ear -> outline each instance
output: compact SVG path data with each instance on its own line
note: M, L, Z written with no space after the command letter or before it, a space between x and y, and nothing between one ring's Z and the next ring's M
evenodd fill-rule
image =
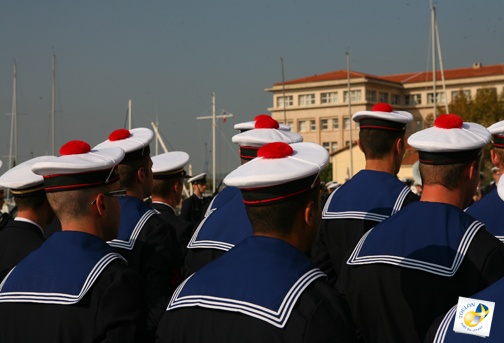
M304 220L306 224L310 227L311 227L314 225L315 217L315 212L316 208L315 204L313 200L310 200L306 205L304 211Z
M95 205L98 212L101 216L106 216L108 209L107 205L104 200L105 196L101 193L97 195L96 199L96 203Z
M473 178L477 177L479 178L480 174L479 169L479 164L477 161L473 161L470 165L468 169L468 175L470 179L475 179Z
M500 165L500 159L498 155L499 154L496 154L494 149L490 150L491 160L494 165L494 166L499 167Z
M144 181L146 177L145 169L144 167L140 167L137 171L137 178L140 184L144 183Z
M395 142L394 148L396 153L399 154L401 154L404 148L404 139L402 138L397 138Z

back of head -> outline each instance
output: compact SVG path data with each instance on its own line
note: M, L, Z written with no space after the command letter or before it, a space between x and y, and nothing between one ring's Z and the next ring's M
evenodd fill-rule
M463 176L466 169L475 162L478 166L481 157L482 149L490 140L491 135L489 131L481 125L473 123L464 123L459 116L452 114L446 114L438 117L434 123L433 127L420 131L409 137L408 141L410 145L418 150L420 163L420 170L423 186L436 185L440 185L450 190L458 188L463 180ZM477 168L477 175L479 180L479 168Z
M382 159L393 151L393 147L396 140L404 137L407 124L412 121L413 117L409 112L401 111L394 111L390 105L385 103L378 103L373 106L372 111L360 111L355 113L352 118L356 122L360 123L360 130L359 135L360 145L367 159Z
M319 189L320 181L319 176L320 172L328 162L329 157L327 150L314 143L296 143L291 145L281 142L277 142L264 145L258 151L258 157L236 169L227 176L224 181L226 185L240 188L243 198L254 232L268 235L281 237L289 234L299 218L301 209L311 200L319 204Z

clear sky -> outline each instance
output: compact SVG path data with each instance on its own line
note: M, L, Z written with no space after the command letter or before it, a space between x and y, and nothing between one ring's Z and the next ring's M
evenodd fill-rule
M215 91L217 115L224 110L235 115L224 123L220 120L216 131L217 173L227 173L239 164L237 149L231 142L233 124L252 119L272 106L272 96L265 89L282 80L281 56L284 60L285 80L346 69L346 50L350 53L351 70L378 75L430 70L430 0L248 0L188 0L140 1L118 0L81 1L45 0L2 0L0 8L0 157L4 162L3 172L8 161L12 99L13 61L17 61L18 154L20 162L36 156L50 153L51 68L53 48L56 56L56 149L70 139L86 140L93 146L105 140L110 132L125 125L128 98L133 100L133 127L151 127L149 123L158 120L161 133L169 149L189 152L194 175L212 167L212 134L210 120L197 120L196 116L211 116L211 94ZM444 69L468 67L477 61L487 65L504 63L504 0L439 0L434 2L437 12Z

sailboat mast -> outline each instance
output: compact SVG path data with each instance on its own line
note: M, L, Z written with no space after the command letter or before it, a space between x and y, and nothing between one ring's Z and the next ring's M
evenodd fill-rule
M437 105L436 82L436 42L435 25L436 19L435 8L432 4L432 0L431 3L431 30L432 50L432 54L433 76L433 114L434 120L436 119L437 115Z
M52 66L52 77L51 98L51 151L52 155L55 155L55 66L56 58L54 53L53 51Z
M132 126L132 101L133 100L129 99L128 104L128 129L131 130Z
M13 151L14 146L17 144L16 132L17 128L16 129L17 101L16 95L17 83L17 65L14 59L13 76L13 95L12 99L11 124L10 140L9 155L9 169L13 167L15 162ZM15 148L15 153L17 156L17 145Z
M350 70L349 53L350 52L346 51L347 69L347 78L348 96L348 100L349 122L349 142L350 164L350 173L349 178L353 178L353 146L352 127L352 123L351 102L351 91Z
M213 160L212 165L212 171L213 179L212 191L213 195L215 192L216 174L215 176L216 170L216 164L215 166L216 158L216 144L215 135L216 121L215 96L215 92L213 92L212 95L212 148L212 156Z

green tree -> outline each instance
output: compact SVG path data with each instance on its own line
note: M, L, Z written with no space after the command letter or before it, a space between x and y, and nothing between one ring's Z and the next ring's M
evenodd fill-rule
M482 88L484 89L479 89L474 100L473 100L462 91L461 89L456 97L454 97L449 105L449 111L462 117L463 120L467 122L474 122L487 127L504 119L504 91L498 96L495 88ZM485 175L491 175L490 170L493 166L490 159L490 151L492 147L489 145L484 149L482 161L482 170ZM491 177L486 177L483 181L483 185L485 185L491 181Z

